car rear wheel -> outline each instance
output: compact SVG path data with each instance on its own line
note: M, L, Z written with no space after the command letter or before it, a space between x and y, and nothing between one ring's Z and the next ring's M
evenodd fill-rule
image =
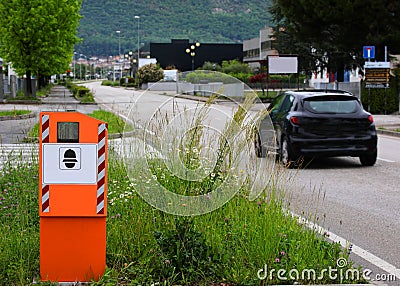
M360 161L363 166L372 166L376 163L377 157L377 151L375 151L361 156L359 157Z
M280 159L284 166L288 167L289 168L295 167L297 164L297 162L298 156L295 155L291 148L290 144L285 136L284 136L281 141L280 155Z

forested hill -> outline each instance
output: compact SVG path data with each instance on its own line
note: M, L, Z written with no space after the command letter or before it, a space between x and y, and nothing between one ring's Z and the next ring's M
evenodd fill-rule
M113 55L118 54L120 40L121 53L131 50L137 50L137 33L139 20L139 37L141 45L151 42L168 42L172 39L188 39L192 41L196 41L211 43L235 43L258 36L261 29L270 23L268 9L270 5L270 0L191 0L187 1L179 0L95 0L83 0L81 12L82 17L79 28L78 35L82 39L82 43L76 46L75 50L88 56ZM134 17L140 15L140 20ZM120 34L115 33L119 30Z

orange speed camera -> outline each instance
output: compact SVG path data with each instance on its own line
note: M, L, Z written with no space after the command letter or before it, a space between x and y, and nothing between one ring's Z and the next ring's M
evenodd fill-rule
M107 184L107 123L77 112L40 112L39 150L39 205L40 227L40 269L41 279L45 281L64 282L85 282L99 279L105 271L106 247Z

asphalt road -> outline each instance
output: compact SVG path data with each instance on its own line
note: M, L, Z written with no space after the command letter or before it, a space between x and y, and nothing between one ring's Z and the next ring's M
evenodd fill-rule
M299 170L282 170L281 183L286 191L286 196L290 209L306 218L315 219L316 223L357 246L367 253L366 257L374 255L393 266L395 272L399 274L400 262L400 249L399 245L400 229L400 186L400 140L397 138L379 135L378 154L379 159L374 167L362 167L358 159L349 157L322 159L311 162L306 168ZM99 102L103 102L103 107L112 109L127 116L136 99L141 96L140 104L134 106L134 112L144 120L155 110L155 106L163 106L168 97L159 93L151 93L147 92L143 94L129 90L102 87L95 83L87 85L92 89L96 90L96 97ZM351 255L355 262L372 270L374 274L381 274L386 273L375 265L380 263L370 263L359 257ZM198 103L185 99L175 99L176 106L194 107ZM228 114L235 107L230 103L222 103L217 105L220 110ZM400 285L399 278L394 282L385 282L389 285Z

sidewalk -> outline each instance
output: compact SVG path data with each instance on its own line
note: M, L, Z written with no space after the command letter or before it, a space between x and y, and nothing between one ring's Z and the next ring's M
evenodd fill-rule
M47 97L41 99L41 103L44 104L79 104L80 102L76 99L74 97L72 93L64 86L60 85L57 85L53 86L50 92Z

